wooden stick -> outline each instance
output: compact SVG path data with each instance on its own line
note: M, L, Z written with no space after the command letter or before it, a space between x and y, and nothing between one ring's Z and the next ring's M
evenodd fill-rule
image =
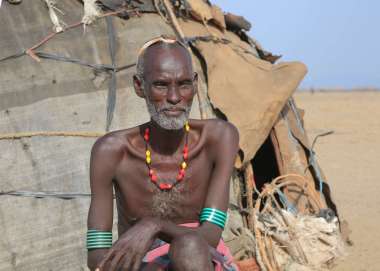
M185 35L175 15L172 10L172 6L169 0L163 0L163 3L168 13L170 21L173 26L174 29L177 34L181 39L183 42L185 39ZM207 119L208 117L206 112L203 108L203 103L204 105L205 98L199 89L197 92L197 96L199 105L199 109L201 117L201 119ZM194 68L195 68L195 64L193 59L192 58L192 63Z
M70 29L75 28L83 24L82 22L76 22L72 24L65 27L63 31L57 32L52 32L45 37L39 42L30 48L25 51L27 55L28 55L34 59L35 61L40 62L40 60L36 54L35 56L34 50L40 47L53 38L57 35L65 32ZM134 9L129 9L123 8L123 9L112 12L105 13L99 16L99 18L107 17L108 16L115 15L122 12L136 12L136 10Z
M26 137L43 136L55 136L74 137L99 137L104 135L104 133L102 132L77 132L57 131L47 131L49 132L44 131L41 131L37 132L24 132L18 133L0 134L0 140L5 140L18 139Z
M236 187L234 187L235 196L236 196L239 208L242 210L244 209L243 204L243 192L242 194L240 179ZM243 226L246 228L248 228L247 219L245 214L241 214L243 223Z
M254 176L252 165L249 162L245 169L245 182L247 198L248 218L247 216L248 223L248 227L252 232L254 229L254 211L253 194L255 185Z

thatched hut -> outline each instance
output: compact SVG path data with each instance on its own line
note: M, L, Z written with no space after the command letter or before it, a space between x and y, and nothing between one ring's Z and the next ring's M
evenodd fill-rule
M3 2L0 11L0 166L1 185L0 220L2 235L0 246L0 270L86 270L84 238L89 200L88 172L90 149L97 136L111 130L130 127L148 120L144 102L134 94L131 77L134 73L137 51L146 40L163 34L176 35L188 43L194 55L194 62L200 77L199 91L192 109L192 118L226 118L237 126L241 139L241 151L236 163L236 170L233 176L229 225L223 236L238 261L255 256L255 242L252 228L253 218L254 191L278 176L290 173L302 174L311 185L321 192L320 197L336 212L326 180L316 161L303 126L302 111L297 108L292 95L306 72L305 66L298 62L274 64L276 57L264 51L246 32L248 23L241 18L225 14L218 8L203 0L173 1L101 1L103 10L85 19L86 27L82 24L83 4L76 0L60 1L24 1L18 6ZM285 191L290 200L295 194L291 191ZM302 199L296 202L302 210Z

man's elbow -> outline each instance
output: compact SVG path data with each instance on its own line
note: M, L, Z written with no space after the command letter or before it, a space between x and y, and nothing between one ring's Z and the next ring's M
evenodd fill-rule
M212 247L216 249L220 241L220 238L210 238L207 240L209 245Z
M96 249L98 250L90 251L88 252L87 261L87 266L91 271L95 271L103 258L107 250L105 251L100 250L102 249Z
M87 262L87 266L91 271L95 271L97 267L97 263L96 263L88 257Z

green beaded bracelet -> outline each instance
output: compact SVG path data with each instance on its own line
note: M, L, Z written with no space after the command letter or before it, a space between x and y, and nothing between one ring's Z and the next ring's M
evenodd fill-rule
M225 223L226 219L222 219L214 216L205 216L201 215L200 217L200 221L202 222L208 220L206 221L214 220L212 221L217 221L221 223Z
M87 233L87 249L90 250L95 249L108 248L112 247L112 232L100 231L93 229L89 229Z
M227 213L223 211L213 208L203 208L201 214L217 214L223 217L227 217Z
M227 216L223 216L219 214L215 213L203 213L202 212L201 217L203 216L206 217L210 216L214 217L224 220L228 219L227 218Z
M205 218L207 219L202 219L200 220L201 224L205 222L206 221L216 225L223 229L224 229L225 225L225 221L222 221L211 218Z
M218 226L223 229L224 229L226 220L227 218L227 214L224 212L214 208L203 208L200 217L200 222L201 224L206 221L214 224Z

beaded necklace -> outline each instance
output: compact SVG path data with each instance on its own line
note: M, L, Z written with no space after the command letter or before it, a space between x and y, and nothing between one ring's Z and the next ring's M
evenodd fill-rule
M161 190L166 190L166 191L170 190L176 185L182 181L184 180L186 168L187 168L188 150L188 135L190 130L190 126L186 120L184 127L186 135L184 148L183 149L182 162L180 163L179 170L178 174L174 183L172 183L158 182L158 177L156 172L152 169L151 164L151 152L148 145L149 141L150 133L150 129L148 128L145 129L144 137L146 149L146 162L149 172L149 176L152 183Z

